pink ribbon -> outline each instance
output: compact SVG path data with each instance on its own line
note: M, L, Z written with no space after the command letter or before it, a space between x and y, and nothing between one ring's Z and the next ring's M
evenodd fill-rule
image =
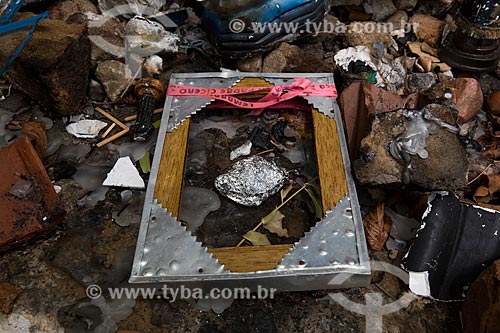
M289 85L270 86L262 87L247 87L225 88L211 88L197 87L175 84L169 84L167 91L167 96L184 97L189 97L193 96L210 98L226 102L238 108L242 108L255 109L248 115L258 115L265 108L291 99L298 96L304 97L315 96L335 98L338 96L336 88L334 84L313 84L308 78L295 78L293 82ZM233 95L245 94L264 90L270 90L268 94L257 101L245 101L238 98Z

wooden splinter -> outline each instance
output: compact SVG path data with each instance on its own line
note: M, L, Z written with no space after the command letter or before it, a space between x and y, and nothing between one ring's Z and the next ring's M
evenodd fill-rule
M128 116L124 118L124 121L129 122L127 121L132 121L137 119L137 115L130 115L132 116ZM155 109L153 113L154 114L162 113L163 112L163 108L157 108L159 109Z
M95 110L97 111L107 118L112 121L117 125L122 128L122 131L121 131L102 141L96 144L96 147L101 147L121 137L126 134L130 131L129 127L127 126L116 118L105 111L99 107L96 107Z
M116 128L116 123L113 122L103 134L102 134L101 138L103 138L103 139L107 137L112 130L113 130L115 126Z

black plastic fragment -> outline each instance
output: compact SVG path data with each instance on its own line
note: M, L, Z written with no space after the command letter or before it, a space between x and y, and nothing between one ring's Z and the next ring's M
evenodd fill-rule
M468 286L488 267L496 260L500 258L500 213L461 203L453 194L438 194L430 203L431 209L423 220L425 226L418 232L417 237L407 256L403 261L404 269L415 272L428 271L431 296L440 300L459 300L464 298Z

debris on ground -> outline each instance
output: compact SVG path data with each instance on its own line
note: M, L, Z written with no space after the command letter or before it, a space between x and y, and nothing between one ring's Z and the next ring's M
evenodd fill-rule
M373 121L370 134L361 141L360 152L360 159L355 163L356 175L361 184L372 186L398 186L412 184L420 188L431 190L449 190L454 191L463 189L466 184L467 166L464 162L467 158L466 148L454 132L447 127L453 128L454 122L448 123L439 117L445 117L451 119L455 117L456 112L452 109L435 104L430 104L426 109L436 120L423 118L415 115L423 110L409 111L401 110L382 114ZM408 145L408 149L401 156L398 152L404 145ZM433 129L429 134L427 126L431 126ZM440 126L441 121L446 126ZM418 125L418 118L422 126ZM424 139L425 134L429 136Z
M500 315L500 304L497 296L498 290L498 285L500 278L500 262L497 260L492 264L483 272L479 276L472 284L468 290L462 310L462 316L464 332L494 331L498 327Z
M125 64L119 61L115 60L107 60L109 61L100 62L96 69L95 74L96 78L100 81L108 97L111 101L115 101L119 99L122 95L125 90L129 88L133 75L131 69Z
M215 183L215 187L220 193L234 201L245 206L258 206L266 199L270 196L276 193L283 187L286 177L285 172L274 163L259 156L253 156L238 161L225 173L216 178Z
M132 162L129 156L119 158L113 168L108 174L106 178L103 183L104 186L113 186L130 188L135 189L143 189L145 186L144 182L137 169Z
M8 283L0 283L0 312L1 310L4 314L8 314L11 313L16 299L21 292L21 289L15 286Z
M146 194L144 189L156 172L153 161L163 110L161 106L172 73L198 73L230 70L283 73L333 72L370 258L409 271L409 287L388 273L372 272L371 286L342 290L351 301L366 304L366 293L383 293L386 304L410 292L417 299L403 310L383 316L386 331L467 331L494 330L499 311L497 294L500 224L500 78L498 21L491 20L495 1L352 0L332 1L261 1L254 3L138 0L63 0L55 2L26 0L13 23L48 11L49 18L39 22L28 42L0 80L0 161L2 166L0 240L0 331L98 331L102 332L221 331L359 331L365 329L365 319L336 303L319 302L328 292L279 293L273 300L214 300L165 302L159 299L110 299L106 287L132 286L128 283ZM196 239L211 249L240 245L292 245L314 227L322 212L313 173L316 162L312 121L298 109L285 109L278 112L258 111L260 119L240 116L236 110L214 104L190 118L179 220ZM29 31L24 29L3 35L0 22L0 68L10 58ZM297 31L253 32L254 22L296 23ZM93 283L102 287L103 297L89 300L84 289ZM137 93L144 84L154 83L148 93ZM165 117L176 117L179 110L171 109Z
M428 208L422 217L422 227L418 232L417 236L403 262L404 266L410 273L410 289L418 295L429 296L441 300L463 300L470 285L484 269L500 256L500 248L498 240L500 236L500 213L493 210L473 205L461 204L457 197L448 193L434 193L429 197Z
M372 48L365 46L358 46L340 50L334 57L337 66L347 73L354 75L376 85L395 93L404 85L406 73L402 64L398 62L385 57L383 53L377 48Z
M66 129L69 133L78 138L82 138L89 139L96 138L101 130L109 125L105 122L98 120L83 119L78 121L79 122L72 123L66 126Z
M32 37L19 56L8 69L5 75L15 88L29 96L39 104L44 110L57 112L64 115L78 113L85 102L90 71L90 43L86 36L86 24L70 24L60 20L48 19L40 22ZM23 31L0 36L0 44L4 46L0 52L0 62L4 63L24 38L25 33ZM26 13L18 13L17 18L25 18L34 14Z
M52 185L40 159L28 138L24 137L14 141L10 146L0 149L0 155L2 179L0 191L0 199L2 203L0 213L1 219L0 248L2 252L24 243L34 238L55 230L62 219L64 212L62 204Z

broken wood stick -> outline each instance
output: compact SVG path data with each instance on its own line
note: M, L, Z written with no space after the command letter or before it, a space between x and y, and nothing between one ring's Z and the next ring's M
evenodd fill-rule
M121 137L129 132L130 130L131 129L127 128L119 132L104 140L96 144L96 146L100 148L101 147Z
M113 116L99 107L95 107L96 112L97 111L107 118L115 123L123 129L128 128L128 126L123 123Z
M99 107L96 107L95 110L97 111L117 125L122 128L122 131L121 131L102 141L96 144L97 147L101 147L121 137L126 134L130 131L129 127L110 114Z
M130 115L132 116L128 116L124 118L124 121L129 122L127 121L132 121L137 119L137 115ZM159 109L155 109L153 113L154 114L162 113L163 112L163 108L157 108Z
M117 124L113 122L108 128L102 135L101 138L103 138L103 139L107 137L112 130L113 130L116 125Z

